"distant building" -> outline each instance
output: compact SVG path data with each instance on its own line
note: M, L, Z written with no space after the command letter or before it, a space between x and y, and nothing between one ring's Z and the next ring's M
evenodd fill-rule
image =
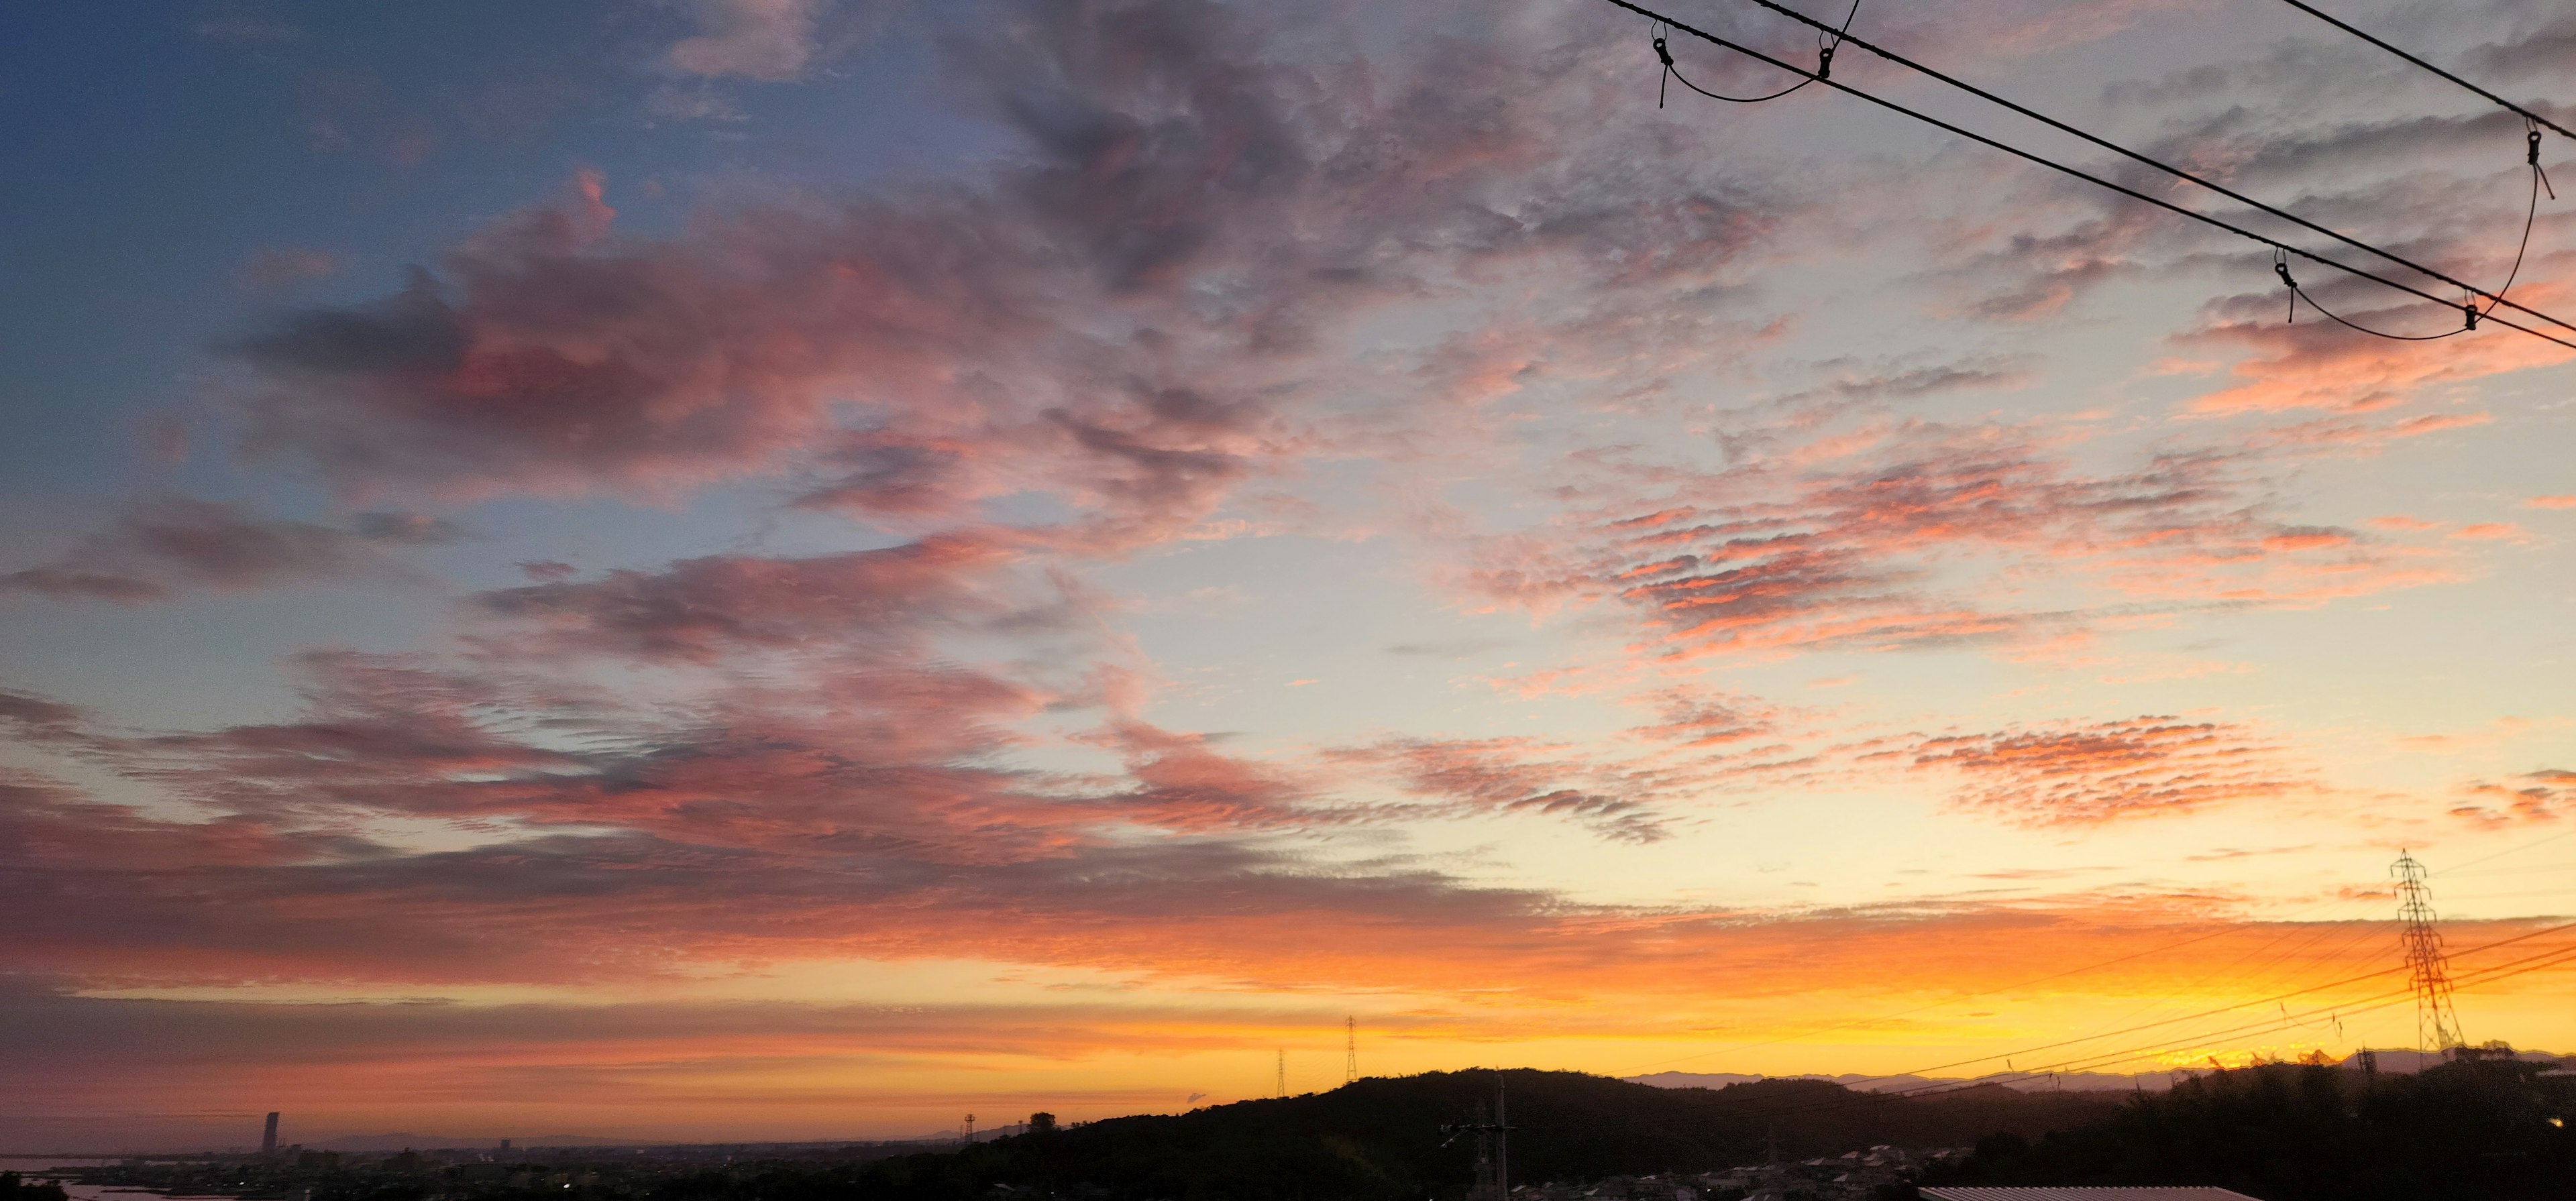
M1967 1186L1933 1186L1919 1189L1921 1196L1937 1201L2258 1201L2245 1195L2223 1188L2199 1186L2127 1186L2105 1187L2080 1186L2010 1187Z
M266 1114L260 1153L264 1156L272 1155L276 1152L280 1113L273 1111Z

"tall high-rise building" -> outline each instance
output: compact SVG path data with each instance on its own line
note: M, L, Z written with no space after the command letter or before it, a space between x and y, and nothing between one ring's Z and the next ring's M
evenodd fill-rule
M273 1155L276 1149L280 1113L272 1111L266 1115L260 1151L262 1155Z

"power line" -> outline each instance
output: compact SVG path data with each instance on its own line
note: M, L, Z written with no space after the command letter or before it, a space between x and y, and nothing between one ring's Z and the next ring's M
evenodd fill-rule
M2441 874L2448 876L2456 873L2462 868L2480 864L2538 846L2576 836L2576 831L2568 831L2552 835L2461 863L2444 870Z
M1759 6L1798 21L1877 56L2090 143L2312 231L2489 299L2492 304L2512 308L2566 329L2576 330L2576 325L2503 298L2512 280L2492 292L2243 194L2211 180L2096 135L1838 29L1771 0L1749 0ZM2536 218L2536 205L2544 180L2538 160L2538 136L2535 129L2527 142L2527 158L2534 175L2531 209L2512 273L2517 276ZM2318 311L2351 327L2350 323L2317 306ZM1658 54L1669 60L1658 37ZM1818 78L1829 76L1829 69L1821 66ZM2375 330L2352 326L2361 332L2377 334ZM2469 325L2458 332L2474 328L2474 320ZM2379 335L2421 341L2397 335Z
M1973 1000L2003 994L2023 988L2183 948L2236 932L2239 927L2223 926L2210 932L2159 946L2023 980L1983 991L1956 996L1914 1008L1807 1029L1792 1035L1754 1042L1727 1044L1686 1055L1652 1062L1632 1070L1628 1075L1640 1074L1649 1068L1665 1067L1725 1052L1773 1046L1821 1034L1901 1018ZM2279 920L2285 922L2317 911L2352 903L2348 900L2336 900L2299 910ZM2289 936L2286 931L2256 951Z
M1772 94L1758 97L1734 97L1712 92L1694 83L1680 73L1669 52L1665 39L1658 33L1652 41L1663 67L1665 78L1679 81L1688 89L1708 98L1734 103L1762 103L1782 98L1803 88L1815 80L1802 78L1799 82ZM1819 77L1829 75L1833 55L1845 38L1860 5L1860 0L1854 0L1840 28L1818 26L1824 31L1819 38ZM1664 107L1664 90L1659 83L1658 108Z
M2083 1066L2104 1066L2180 1048L2195 1046L2216 1038L2259 1032L2301 1024L2313 1018L2369 1012L2412 1002L2415 991L2409 986L2291 1015L2284 1007L2281 1015L2228 1027L2199 1031L2183 1038L2135 1046L2112 1052L2091 1052L2032 1068L1985 1074L1957 1088L2005 1081L2002 1077L2031 1078L2034 1074ZM2464 972L2460 984L2473 987L2576 961L2576 946L2560 945L2529 956ZM1908 1095L1955 1087L1947 1081L1878 1095Z
M2052 1050L2232 1012L2259 1005L2276 1003L2329 989L2408 971L2408 967L2403 965L2359 974L2321 984L2172 1018L2076 1038L1909 1070L1898 1075L1918 1075L2026 1055L2035 1052ZM2576 930L2576 921L2538 929L2464 950L2461 954L2472 954L2522 942L2549 934ZM2561 948L2547 952L2537 958L2564 953L2576 954L2576 948ZM2079 1062L2092 1057L2086 1056L2070 1062ZM2390 995L2412 995L2410 991ZM2253 1024L2260 1027L2273 1020ZM2497 968L2479 969L2489 973ZM2201 1038L2216 1036L2211 1034L2194 1037Z
M1804 70L1743 45L1693 27L1628 0L1604 1L1711 43L1783 69L1808 75L1815 81L1878 106L2042 166L2231 233L2271 248L2450 308L2450 303L2428 292L2254 232L2212 216L2173 203L2054 160L1974 132L1840 82ZM2506 319L2490 318L2494 323L2576 351L2576 343Z
M2311 1020L2370 1012L2413 1002L2415 994L2411 986L2365 997L2358 1001L2316 1008L2292 1014L2284 1009L2281 1016L2195 1034L2182 1040L2142 1045L2111 1052L2095 1052L2016 1073L2024 1081L2054 1069L2059 1071L2106 1066L2199 1045L2220 1037L2264 1032L2308 1024ZM2464 974L2461 983L2472 986L2507 979L2576 961L2576 947L2560 946L2541 953ZM1973 1083L1995 1083L1997 1074L1989 1074Z
M2288 4L2480 96L2532 122L2570 138L2576 138L2576 133L2554 123L2479 86L2299 0L2282 0Z
M2326 1007L2240 1025L2197 1033L2183 1040L2146 1044L2111 1052L2090 1053L2034 1067L1984 1075L1964 1082L1948 1081L1840 1098L1824 1104L1780 1111L1784 1114L1822 1111L1889 1097L1904 1098L1944 1095L1990 1085L2022 1083L2054 1072L2094 1070L2203 1044L2212 1039L2292 1027L2321 1016L2329 1018L2370 1012L2409 1003L2415 995L2410 987L2368 997L2359 1002ZM2576 947L2561 947L2465 974L2460 984L2473 987L2576 962Z

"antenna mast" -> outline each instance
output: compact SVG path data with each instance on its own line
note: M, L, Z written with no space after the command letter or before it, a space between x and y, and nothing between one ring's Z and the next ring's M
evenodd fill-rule
M1277 1061L1275 1087L1275 1096L1284 1099L1287 1095L1285 1080L1284 1048L1279 1048L1277 1052Z
M2452 1001L2452 987L2447 974L2447 963L2425 879L2425 868L2404 851L2390 870L2396 878L2401 920L2405 923L2403 942L2418 1019L2418 1049L2439 1052L2446 1058L2466 1045Z
M1356 1057L1356 1031L1355 1016L1346 1016L1346 1084L1355 1082L1360 1077Z

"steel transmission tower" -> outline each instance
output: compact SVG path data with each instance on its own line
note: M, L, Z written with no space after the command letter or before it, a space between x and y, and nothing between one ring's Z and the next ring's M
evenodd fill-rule
M2407 853L2403 852L2390 871L2396 877L2401 920L2405 923L2403 941L2418 1020L2418 1049L2448 1054L2466 1045L2452 1001L2452 987L2447 974L2447 963L2425 879L2425 869Z
M1356 1055L1356 1031L1355 1016L1346 1016L1346 1084L1355 1082L1359 1077Z
M1275 1096L1284 1099L1287 1095L1285 1080L1284 1048L1279 1048L1277 1052L1277 1060L1275 1090Z

